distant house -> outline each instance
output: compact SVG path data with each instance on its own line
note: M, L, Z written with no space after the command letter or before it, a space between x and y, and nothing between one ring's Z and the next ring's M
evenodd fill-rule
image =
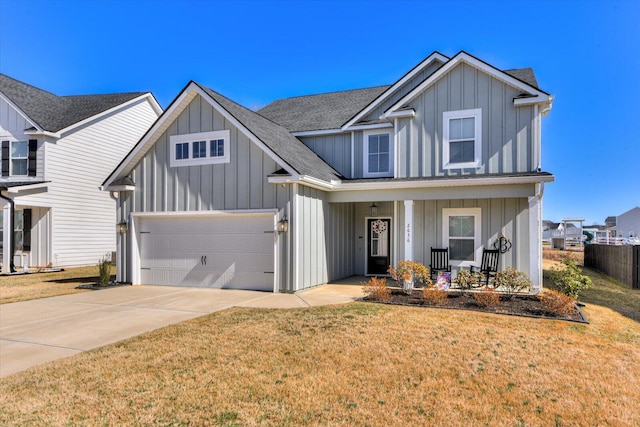
M480 264L483 251L505 238L513 244L500 257L500 268L513 267L530 275L537 292L542 286L541 264L542 204L543 186L555 178L541 169L541 118L550 110L553 97L539 88L532 69L501 70L463 51L450 58L435 51L391 85L275 100L257 113L192 80L103 184L105 190L118 192L118 220L124 224L118 245L118 278L137 284L179 285L292 292L352 275L386 276L388 267L402 259L429 263L431 248L448 248L453 270Z
M608 216L605 220L605 225L607 229L613 229L616 225L616 216Z
M0 139L1 143L0 216L2 251L2 272L8 272L15 267L73 266L94 264L107 253L115 250L116 234L115 200L113 196L98 189L102 181L163 111L149 92L70 96L59 96L0 74Z
M616 217L616 234L618 237L629 238L636 238L640 237L640 207L636 207Z

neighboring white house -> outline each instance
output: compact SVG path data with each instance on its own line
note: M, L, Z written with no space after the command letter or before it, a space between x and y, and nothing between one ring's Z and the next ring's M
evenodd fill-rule
M58 96L0 74L0 118L1 164L0 190L2 238L2 272L8 272L14 267L76 266L94 264L107 253L115 250L116 242L115 198L99 189L100 184L163 111L150 92L71 96Z
M197 82L189 82L153 126L104 182L104 190L118 192L118 221L123 224L118 245L118 279L136 284L199 286L292 292L352 275L387 275L388 266L404 259L429 264L431 248L448 248L453 271L480 264L483 251L505 240L509 242L500 256L500 269L513 267L529 275L537 293L541 288L542 197L545 184L555 180L552 174L541 171L541 119L550 109L554 97L539 88L532 69L500 70L463 51L450 58L435 51L391 85L280 99L255 113Z
M629 238L636 238L640 237L640 207L636 207L622 214L617 216L616 225L616 232L618 237Z

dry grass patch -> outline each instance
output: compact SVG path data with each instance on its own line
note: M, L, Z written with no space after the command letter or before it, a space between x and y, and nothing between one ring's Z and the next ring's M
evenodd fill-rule
M288 310L231 309L169 327L139 337L4 378L0 384L0 424L7 425L114 425L169 424L220 425L510 425L639 425L640 417L637 408L640 396L640 324L602 307L587 306L590 325L471 312L358 303L341 306Z
M85 292L85 290L75 288L82 284L97 283L98 273L97 265L88 267L70 268L60 272L27 274L23 275L0 276L0 304L30 300L74 293ZM115 273L115 268L112 266L112 273Z

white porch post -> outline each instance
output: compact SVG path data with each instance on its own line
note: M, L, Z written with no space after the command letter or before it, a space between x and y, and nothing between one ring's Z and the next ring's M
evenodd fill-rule
M542 191L536 191L536 195L528 198L529 206L529 225L530 247L530 263L531 267L530 274L530 278L533 284L533 293L540 293L542 290L543 280L542 271L542 224L541 220L542 216ZM536 184L536 189L540 188L540 184Z
M10 248L12 243L10 238L12 231L10 228L10 216L11 214L10 203L3 203L2 207L3 211L3 222L2 226L3 234L3 245L2 268L2 273L10 273L10 262L11 252Z
M404 260L413 260L413 208L414 200L404 200L405 212L404 240Z

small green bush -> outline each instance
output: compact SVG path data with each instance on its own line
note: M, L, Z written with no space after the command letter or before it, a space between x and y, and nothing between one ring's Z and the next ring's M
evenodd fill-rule
M382 278L373 277L363 284L363 291L366 297L376 301L384 302L388 302L391 298L391 292L390 288L386 285L386 279Z
M551 278L560 292L573 298L578 299L581 291L588 288L592 283L590 278L581 274L582 270L577 266L573 260L569 259L563 259L562 261L563 267L559 268L553 267L551 271Z
M98 282L100 286L106 286L110 283L111 269L111 265L110 254L106 254L100 261L99 259L98 268L98 278L99 278Z
M530 290L533 284L526 274L510 267L503 271L497 272L493 283L496 289L502 291L506 299L512 299L515 294L526 290Z

